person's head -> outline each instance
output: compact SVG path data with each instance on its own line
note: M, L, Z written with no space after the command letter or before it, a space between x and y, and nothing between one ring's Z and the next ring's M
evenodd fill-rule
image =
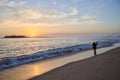
M98 44L98 41L96 41L96 44Z

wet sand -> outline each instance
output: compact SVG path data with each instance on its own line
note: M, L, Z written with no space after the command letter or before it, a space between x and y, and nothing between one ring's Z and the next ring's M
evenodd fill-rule
M56 69L55 69L43 74L44 75L37 76L30 79L28 80L120 80L120 47L113 49L104 53L105 54L99 54L101 55L94 56L90 58L74 62L70 63Z

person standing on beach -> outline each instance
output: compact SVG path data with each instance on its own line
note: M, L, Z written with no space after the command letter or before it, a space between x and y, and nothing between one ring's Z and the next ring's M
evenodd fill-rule
M96 51L98 42L93 42L92 47L94 51L94 56L98 55L96 53Z

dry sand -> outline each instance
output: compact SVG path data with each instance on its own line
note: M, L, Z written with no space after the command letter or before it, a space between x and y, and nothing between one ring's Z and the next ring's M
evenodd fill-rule
M113 49L111 50L106 52L103 54L98 55L87 59L81 60L76 62L70 63L61 67L48 72L42 75L34 77L35 78L29 79L32 80L120 80L120 47L119 47L115 49Z

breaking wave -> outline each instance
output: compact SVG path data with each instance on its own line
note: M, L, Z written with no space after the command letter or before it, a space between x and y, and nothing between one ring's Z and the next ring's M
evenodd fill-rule
M71 53L78 52L86 50L92 49L92 48L91 44L79 44L81 45L76 45L68 47L53 49L45 51L38 52L33 54L25 55L15 57L11 57L1 58L0 61L0 70L3 69L10 67L16 66L22 64L29 63L27 62L32 62L45 59L54 57L62 55ZM113 44L119 42L117 41L102 41L104 42L99 42L97 47L99 48L109 46Z

